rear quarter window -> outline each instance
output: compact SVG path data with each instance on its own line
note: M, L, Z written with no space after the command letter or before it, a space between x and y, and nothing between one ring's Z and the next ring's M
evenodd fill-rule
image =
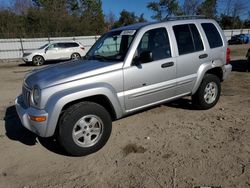
M210 48L214 48L218 47L223 46L223 44L222 39L217 28L216 28L214 24L210 23L202 23L201 25L206 35L207 39L209 43Z

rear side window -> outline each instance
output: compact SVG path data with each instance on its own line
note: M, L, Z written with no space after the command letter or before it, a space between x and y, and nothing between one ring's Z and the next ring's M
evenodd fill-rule
M193 24L189 24L193 37L194 47L195 45L195 51L202 51L204 49L202 41L199 33L195 25Z
M66 48L77 47L80 45L78 44L73 42L71 43L66 43L64 44Z
M204 48L200 35L195 25L193 24L185 24L183 25L179 25L173 26L173 28L175 35L178 47L179 55L181 55L195 52L200 51L202 51Z
M63 43L57 43L57 46L60 48L65 48L65 44Z
M202 23L201 25L205 33L210 46L210 48L214 48L222 46L223 44L221 37L217 29L214 24L210 23Z

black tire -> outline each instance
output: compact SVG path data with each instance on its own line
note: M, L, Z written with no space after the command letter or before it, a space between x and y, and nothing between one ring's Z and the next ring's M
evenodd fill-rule
M60 144L65 150L68 154L75 156L84 156L95 152L101 149L105 145L109 138L112 130L112 121L110 115L105 108L98 104L91 102L81 102L70 107L64 112L59 121L58 128L57 138ZM100 135L95 138L91 130L91 128L96 130L97 128L99 131L99 128L95 127L97 124L100 128ZM82 136L79 138L74 138L78 136L73 136L76 132L80 132ZM87 144L87 138L90 138L90 143L92 138L93 138L93 145ZM93 121L99 120L94 124L96 125L91 124L92 118L96 120ZM87 118L90 118L88 124L86 124ZM84 125L78 125L82 120ZM86 142L85 140L86 137Z
M24 63L28 66L32 65L32 62L26 62Z
M73 53L71 56L71 60L77 60L81 58L80 54L78 53Z
M45 61L43 57L39 55L37 55L33 57L32 60L33 65L38 66L39 66L43 65Z
M194 95L192 97L192 102L195 107L195 108L204 110L209 109L216 105L219 99L221 91L221 85L220 80L216 75L210 74L205 74L205 75L198 89ZM212 100L209 100L210 99Z

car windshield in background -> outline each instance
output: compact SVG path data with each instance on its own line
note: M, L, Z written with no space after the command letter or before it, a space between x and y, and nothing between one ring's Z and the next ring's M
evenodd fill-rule
M39 49L43 49L49 45L49 43L48 43L44 45L39 48Z
M123 61L132 42L134 38L136 31L137 30L125 30L123 31L116 31L110 32L102 36L94 45L86 55L86 59L105 61Z

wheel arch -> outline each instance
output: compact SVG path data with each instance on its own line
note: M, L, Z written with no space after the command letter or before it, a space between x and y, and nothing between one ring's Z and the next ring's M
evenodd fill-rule
M113 106L111 102L108 98L107 96L100 94L96 95L95 95L79 99L75 100L72 101L64 105L61 111L61 113L62 113L68 109L71 106L78 103L87 101L88 102L93 102L98 104L104 107L110 115L112 120L113 120L117 119L117 115Z
M69 107L79 102L87 101L90 102L94 102L104 107L108 112L113 120L120 118L122 115L122 108L120 103L119 100L110 89L104 87L100 87L98 88L93 88L85 90L82 90L82 88L78 88L77 90L66 90L55 94L47 101L46 110L50 116L46 132L46 136L48 137L53 135L55 131L58 124L59 119L63 112Z
M222 67L219 66L215 67L214 68L213 64L202 64L199 69L197 73L197 79L195 84L192 90L191 95L195 94L199 87L205 74L212 74L216 76L220 79L221 83L223 80L223 72Z

